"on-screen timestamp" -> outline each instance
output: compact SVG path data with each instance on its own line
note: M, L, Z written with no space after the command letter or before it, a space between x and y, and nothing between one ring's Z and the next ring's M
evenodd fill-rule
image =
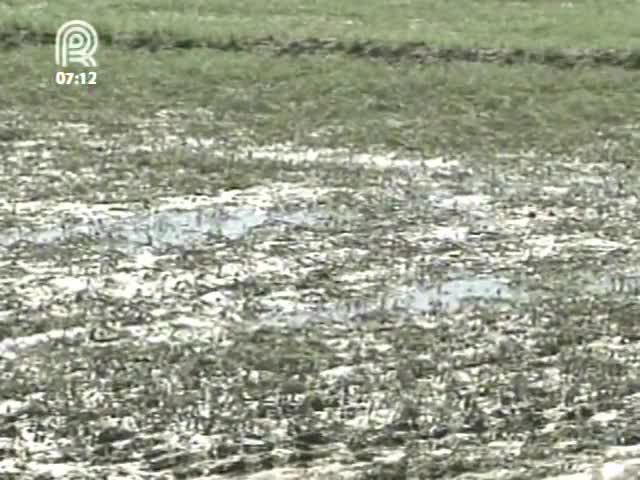
M55 80L56 84L61 85L96 85L97 73L93 71L75 73L69 72L57 71L55 74Z

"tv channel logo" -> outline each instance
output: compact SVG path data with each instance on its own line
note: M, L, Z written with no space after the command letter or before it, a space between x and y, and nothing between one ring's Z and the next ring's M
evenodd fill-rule
M65 67L73 63L80 64L86 67L96 67L97 65L94 55L98 47L98 36L96 31L90 23L80 20L71 20L59 27L56 34L55 51L55 61L58 66Z

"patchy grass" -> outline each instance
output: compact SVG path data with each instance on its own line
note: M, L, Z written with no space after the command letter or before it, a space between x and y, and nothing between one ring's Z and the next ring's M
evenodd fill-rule
M59 476L117 474L127 476L193 478L451 478L467 475L512 478L546 478L562 472L585 471L604 458L626 459L636 451L635 373L637 334L633 325L637 271L637 168L601 158L613 145L602 139L569 157L546 157L542 154L496 155L482 162L472 156L442 160L386 159L329 151L319 154L213 144L209 138L171 136L172 127L157 117L143 123L150 136L137 145L125 136L105 140L82 124L65 124L65 128L85 133L75 139L88 150L64 150L64 142L53 134L37 143L4 143L13 150L10 173L0 179L13 200L1 213L8 222L0 241L3 257L2 295L4 434L13 459L3 462L6 474L29 475L56 467ZM220 227L249 207L268 212L268 218L231 236ZM302 212L309 221L278 220L279 212ZM636 128L617 132L629 147L634 141ZM176 219L195 211L201 228ZM246 179L234 188L223 171ZM485 278L500 286L491 292L480 286ZM7 243L7 232L17 232L20 240ZM466 279L463 291L450 279ZM69 169L55 159L76 162ZM144 151L155 144L151 159Z

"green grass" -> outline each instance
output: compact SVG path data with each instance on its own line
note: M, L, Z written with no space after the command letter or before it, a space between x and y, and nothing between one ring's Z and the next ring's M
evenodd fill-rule
M159 1L151 0L133 2L103 1L97 4L74 0L48 2L0 1L0 31L13 26L33 31L54 33L63 22L73 19L82 19L90 22L103 34L143 33L160 32L171 37L205 40L225 39L230 36L255 38L270 35L284 39L312 37L335 37L343 40L360 39L376 39L391 42L422 41L438 45L448 45L537 48L558 47L584 47L637 48L640 44L637 20L640 16L640 4L635 1L587 1L563 2L555 0L523 1L486 0L457 2L438 0L408 0L393 2L378 0L363 2L352 0L305 1L283 0L264 2L244 1L230 2L222 0Z
M104 43L96 55L99 63L97 87L67 87L54 84L53 46L25 46L5 51L5 68L0 75L0 102L46 122L69 118L92 119L96 129L115 129L166 108L189 112L197 108L216 113L201 120L196 113L185 119L190 129L211 135L228 135L231 130L242 131L258 142L289 140L316 145L348 144L362 149L373 142L391 147L418 150L428 155L445 152L535 149L566 153L592 140L595 133L631 121L640 91L637 73L614 67L559 69L525 63L509 66L439 62L420 66L407 59L393 64L320 51L299 57L274 56L272 51L221 52L207 49L163 50L153 53ZM355 2L294 2L281 0L262 4L217 2L104 2L90 9L82 2L66 1L53 4L0 2L6 14L0 22L0 32L28 31L53 34L61 22L78 17L92 22L106 39L139 37L142 46L171 46L171 40L227 40L231 37L298 39L311 36L351 39L377 39L390 45L415 40L468 48L477 45L522 47L531 50L553 47L633 47L638 38L635 24L640 8L638 2L615 2L604 7L600 2L534 2L470 1L453 5L447 2L370 2L365 6ZM420 28L410 28L420 18Z
M190 51L134 52L105 48L100 51L97 87L57 86L53 81L52 51L48 48L27 47L5 53L5 68L0 75L0 81L5 87L0 93L1 103L47 122L69 119L91 119L97 128L113 128L114 123L123 122L127 124L166 108L188 112L200 108L214 112L214 116L201 121L196 113L185 122L211 135L231 128L252 130L254 140L261 142L296 139L305 143L320 144L344 143L363 147L371 143L381 143L391 147L418 149L430 154L447 151L538 148L542 150L567 152L592 140L597 131L631 121L635 116L635 105L640 103L640 73L612 68L565 70L550 69L539 65L502 66L463 64L417 66L409 64L391 65L336 55L327 57L305 56L295 60L250 54L215 53L205 50ZM321 129L337 130L341 132L314 139L310 134Z

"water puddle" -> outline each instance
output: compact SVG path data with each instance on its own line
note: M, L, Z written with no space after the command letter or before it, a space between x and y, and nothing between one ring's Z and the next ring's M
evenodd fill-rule
M491 197L486 195L468 194L462 194L456 195L449 191L441 190L433 192L430 196L430 200L433 205L438 208L448 210L460 210L469 213L481 212L488 209L491 201Z
M47 244L84 237L90 237L95 240L104 240L110 247L124 250L128 253L139 250L143 245L162 248L171 247L183 247L213 235L219 235L232 240L238 239L249 233L251 229L262 225L279 223L284 224L307 225L315 223L322 215L303 211L291 213L272 213L260 209L240 207L220 213L210 213L202 209L186 211L180 210L135 215L124 218L107 218L92 222L69 226L58 224L41 229L22 233L15 228L0 233L0 246L8 246L20 240L43 244Z
M311 324L324 323L345 325L345 320L354 321L362 321L381 315L385 317L390 309L396 311L438 313L454 313L467 305L505 302L510 304L527 303L530 299L529 294L521 289L510 286L508 280L501 278L485 277L452 280L430 288L417 287L404 287L396 289L382 301L363 301L341 305L324 305L320 307L282 302L274 302L267 306L271 307L269 318L262 322L261 325L286 326L296 329ZM281 313L273 313L281 309Z
M488 277L473 278L452 280L436 286L428 288L419 287L406 289L401 293L396 295L396 303L402 308L414 311L427 312L452 312L460 310L465 304L484 302L528 302L527 292L511 287L506 279Z
M640 274L634 274L630 275L608 275L588 287L588 291L594 294L620 295L622 296L637 297L640 293Z

